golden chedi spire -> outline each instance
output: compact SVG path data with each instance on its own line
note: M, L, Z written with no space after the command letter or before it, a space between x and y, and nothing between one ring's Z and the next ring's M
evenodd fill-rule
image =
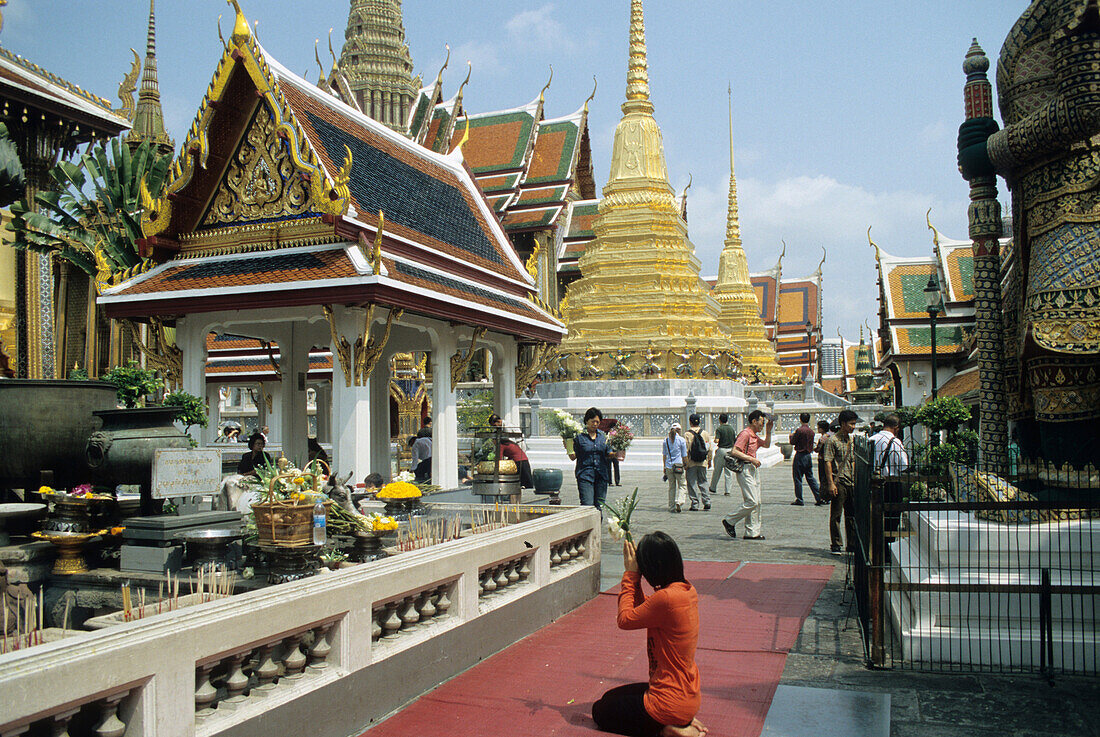
M420 86L420 79L412 77L413 63L406 41L400 0L350 0L349 17L339 64L362 111L374 119L397 131L406 132L408 112Z
M614 139L611 170L594 226L595 238L579 261L581 278L568 287L565 315L569 332L560 350L573 354L573 376L596 376L590 367L592 354L603 354L596 367L604 369L602 378L611 378L606 369L628 352L633 355L626 364L633 377L652 373L655 363L665 378L699 376L706 361L700 355L735 351L724 327L718 323L718 304L708 295L699 277L700 266L675 200L665 164L661 132L653 116L649 94L642 0L632 0L626 99Z
M733 339L742 351L743 372L749 377L759 374L759 378L780 380L784 375L777 362L774 347L767 337L760 313L760 306L751 283L746 255L742 245L739 221L735 172L732 123L732 91L730 90L730 174L726 236L720 258L718 280L711 294L721 307L720 320L730 329Z
M174 154L174 142L165 130L162 106L160 97L155 46L155 13L154 0L150 0L147 34L147 45L140 90L131 129L125 139L132 152L145 140L153 141L159 154L166 155Z

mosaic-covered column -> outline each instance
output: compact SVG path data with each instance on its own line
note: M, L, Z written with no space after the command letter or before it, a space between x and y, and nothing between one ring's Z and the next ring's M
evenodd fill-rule
M980 387L979 391L980 413L979 449L983 466L995 472L1003 472L1007 462L1007 412L1003 363L1004 345L1002 331L999 238L1003 231L995 174L973 176L970 181L969 231L974 258L974 278L976 325ZM982 118L992 119L992 89L987 77L989 61L975 39L964 60L963 69L968 77L963 91L967 121Z

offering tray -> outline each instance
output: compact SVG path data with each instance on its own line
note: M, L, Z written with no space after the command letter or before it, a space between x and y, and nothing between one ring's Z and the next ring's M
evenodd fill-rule
M106 534L106 529L95 532L70 532L48 531L32 533L32 537L48 541L57 547L58 557L53 566L52 573L59 575L68 575L87 572L89 568L84 557L84 548L87 543L101 535Z
M385 536L395 534L396 530L357 530L352 533L354 541L354 546L348 556L349 561L359 563L383 559L389 556L383 549L382 541Z
M185 543L188 555L192 558L192 567L196 569L204 565L211 564L223 565L228 568L235 569L240 559L240 550L234 551L230 548L233 542L242 538L244 534L238 529L223 529L214 529L192 530L178 534L178 538Z

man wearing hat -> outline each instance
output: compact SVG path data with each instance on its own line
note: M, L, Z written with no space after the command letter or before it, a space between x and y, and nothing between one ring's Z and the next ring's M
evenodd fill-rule
M687 495L684 463L688 454L686 442L681 433L682 429L679 423L673 422L668 435L663 442L662 451L664 462L664 478L668 481L669 497L669 511L679 513L687 502Z

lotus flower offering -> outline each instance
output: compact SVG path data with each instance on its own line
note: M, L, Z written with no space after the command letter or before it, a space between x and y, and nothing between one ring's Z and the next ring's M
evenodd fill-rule
M608 511L607 524L608 530L612 537L617 540L625 536L628 541L633 542L630 533L630 518L637 505L637 486L630 496L621 498L612 505L604 503L603 507Z

